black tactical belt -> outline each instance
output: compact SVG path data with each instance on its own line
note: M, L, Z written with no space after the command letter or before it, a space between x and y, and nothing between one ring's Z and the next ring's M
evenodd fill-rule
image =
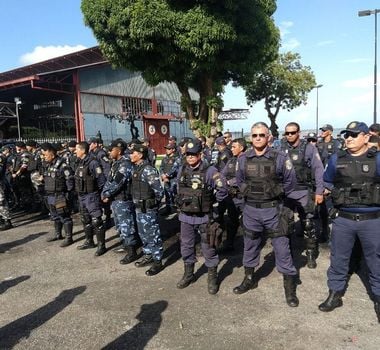
M249 206L256 208L273 208L278 207L279 203L278 201L274 201L270 202L264 202L260 203L256 202L257 203L250 202L245 203Z
M355 221L360 221L369 220L373 219L380 218L380 211L376 212L362 213L351 213L343 211L339 211L338 213L338 217L340 217L348 219Z

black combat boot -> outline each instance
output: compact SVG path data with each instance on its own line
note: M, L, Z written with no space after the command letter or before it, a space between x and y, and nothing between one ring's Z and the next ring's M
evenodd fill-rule
M63 239L62 232L63 225L62 222L56 220L55 222L54 220L54 227L55 231L54 236L47 239L47 242L51 242Z
M138 267L144 267L150 265L154 262L152 255L146 255L144 254L142 258L139 260L135 262L135 266Z
M245 273L244 279L243 280L241 284L233 289L233 293L237 294L241 294L245 293L251 289L254 289L258 287L258 282L255 280L254 275L254 268L252 267L244 267Z
M180 281L176 285L178 289L183 289L187 287L192 283L195 281L194 268L194 263L190 263L190 264L185 263L184 266L184 274Z
M65 240L61 243L60 247L66 247L72 244L73 244L73 237L72 239L73 231L73 223L71 222L65 222L63 225L63 226L65 233Z
M163 270L162 260L154 260L153 264L152 265L145 273L147 276L153 276L157 274L161 271Z
M13 226L11 222L11 220L7 219L8 220L4 220L4 223L3 221L0 227L0 231L3 231L13 228Z
M95 256L100 256L106 253L107 250L105 244L105 229L102 227L95 229L97 241L97 251L95 252Z
M93 248L97 247L96 246L93 239L93 229L91 224L89 224L84 226L85 236L86 237L85 242L81 245L77 247L77 249L82 250Z
M208 292L213 295L217 293L219 289L218 279L217 270L217 266L209 268L208 269Z
M380 296L375 296L374 307L378 320L379 324L380 322Z
M127 253L125 257L124 258L120 260L120 264L129 264L136 260L138 256L137 255L135 246L126 246L125 248Z
M337 292L330 290L329 291L329 295L327 299L321 304L319 306L319 310L325 312L329 312L334 310L335 308L340 307L343 305L342 296L342 292Z
M307 263L307 267L311 269L315 269L317 267L316 258L317 254L316 254L315 250L311 249L307 249L306 251Z
M296 295L297 276L289 275L283 275L284 281L284 286L287 305L291 307L296 307L299 305L299 301Z

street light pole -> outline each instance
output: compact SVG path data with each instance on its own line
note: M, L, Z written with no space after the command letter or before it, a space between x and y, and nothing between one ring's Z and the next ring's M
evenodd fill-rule
M318 134L318 129L319 131L318 127L319 121L319 88L323 87L323 84L318 84L320 85L316 85L315 87L317 91L317 95L316 108L316 134Z
M18 137L18 140L21 140L21 132L20 128L19 113L19 105L22 103L20 98L19 97L15 97L14 100L15 104L15 108L17 121Z
M374 72L374 106L373 119L374 123L377 123L377 15L380 11L380 9L376 9L374 10L367 10L359 11L358 14L359 17L366 16L370 16L368 15L374 14L375 20L375 51Z

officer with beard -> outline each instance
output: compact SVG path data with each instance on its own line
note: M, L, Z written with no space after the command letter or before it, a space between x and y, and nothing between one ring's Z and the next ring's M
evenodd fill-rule
M225 180L214 166L210 166L202 161L202 146L199 140L193 140L187 143L185 152L186 160L178 172L178 206L180 210L179 219L181 223L181 253L184 263L184 274L181 280L177 284L177 288L182 289L187 287L191 283L195 281L194 268L196 260L195 249L195 238L198 233L201 237L201 247L202 251L208 271L208 292L211 294L217 294L219 287L217 272L217 267L219 263L219 259L215 245L216 231L211 230L212 218L212 208L214 201L214 189L216 192L216 200L219 202L226 198L228 194Z
M327 272L329 293L328 297L319 307L319 311L328 312L343 305L342 297L347 285L350 258L356 237L360 240L365 260L369 270L369 283L372 291L376 315L380 324L380 256L379 252L380 242L379 228L380 224L380 153L368 147L369 129L364 122L355 121L348 124L346 129L341 132L344 134L346 150L333 155L330 159L324 174L324 180L328 189L327 192L331 192L332 201L335 209L332 213L332 228L331 243L330 266Z

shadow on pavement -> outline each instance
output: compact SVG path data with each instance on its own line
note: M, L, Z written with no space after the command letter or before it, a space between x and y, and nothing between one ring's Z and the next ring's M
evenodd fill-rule
M40 232L38 233L32 234L21 239L10 242L4 243L5 244L0 244L0 253L4 253L4 252L8 251L13 248L28 242L36 239L43 235L47 234L47 232Z
M8 290L9 288L13 287L22 282L30 278L32 276L28 275L22 275L24 276L20 276L13 279L2 281L0 284L0 294L2 294ZM1 347L1 343L0 345Z
M142 350L154 336L158 331L162 322L162 314L168 305L167 301L161 300L151 304L142 304L140 313L135 317L139 322L132 328L101 349L106 350L127 349Z
M28 338L31 332L52 318L73 302L76 296L81 295L86 289L85 285L78 287L62 291L54 300L29 314L14 321L5 326L0 328L0 336L1 348L10 349L17 345L22 338Z

